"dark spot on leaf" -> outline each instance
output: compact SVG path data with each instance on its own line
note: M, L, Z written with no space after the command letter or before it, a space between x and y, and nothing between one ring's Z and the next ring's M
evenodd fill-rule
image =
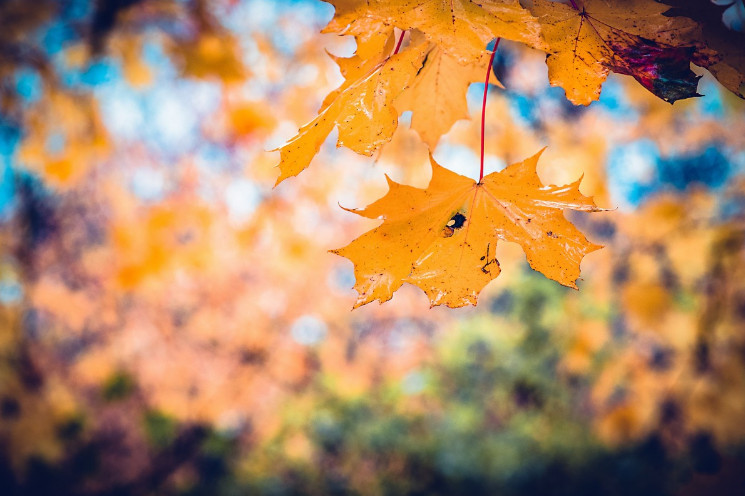
M447 226L456 229L460 228L464 225L466 218L463 214L459 213L456 213L450 220L447 224Z
M446 224L443 230L442 235L445 237L452 237L456 229L462 228L466 221L466 217L459 212L454 215L451 218Z

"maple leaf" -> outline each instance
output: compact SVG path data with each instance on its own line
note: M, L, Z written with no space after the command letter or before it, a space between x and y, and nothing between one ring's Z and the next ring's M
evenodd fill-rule
M518 0L494 0L490 1L458 0L324 0L336 7L335 17L327 28L339 32L348 27L365 19L378 19L405 30L417 29L423 32L429 40L460 60L467 63L473 60L485 51L486 45L495 38L499 37L525 43L536 48L543 46L540 36L540 28L532 14L522 7Z
M334 33L340 35L353 35L357 44L355 54L359 59L364 60L376 57L380 57L380 47L386 43L389 36L393 31L393 27L385 21L371 17L357 17L349 14L339 15L339 11L337 8L337 15L329 22L325 28L321 30L321 33Z
M699 76L691 71L690 64L694 46L679 46L676 42L680 33L689 32L694 25L684 18L674 19L661 15L667 7L645 0L629 0L616 5L600 0L575 0L572 6L547 0L533 0L530 9L541 25L541 32L548 46L547 63L551 85L564 87L568 99L576 104L587 105L599 97L602 84L610 71L632 76L655 95L669 102L700 95L696 91Z
M360 154L370 156L383 144L390 141L398 123L398 113L393 104L394 99L407 87L421 65L426 44L411 45L406 49L383 60L368 73L353 82L345 82L339 92L333 92L333 97L324 102L325 106L316 118L301 128L296 136L279 149L281 156L278 184L287 178L298 174L308 166L334 127L338 128L337 146L345 146Z
M592 243L562 215L565 209L600 211L592 200L579 192L579 180L567 186L544 186L535 171L541 153L487 176L479 183L441 167L431 157L432 179L426 190L396 183L388 177L389 191L385 196L362 210L349 210L368 218L383 218L383 224L361 236L345 247L331 251L355 262L355 288L359 294L355 307L377 300L386 302L405 281L424 289L432 306L444 304L453 308L475 303L482 288L501 273L496 251L498 241L516 242L522 246L531 267L563 285L576 288L582 257L601 247Z
M485 52L472 61L465 63L433 44L425 41L423 34L419 31L413 30L410 38L413 45L426 44L424 59L410 83L394 101L395 108L400 112L407 110L412 110L411 126L431 148L435 147L440 137L447 132L457 120L468 118L466 92L470 83L482 81L489 62L489 54ZM345 34L354 34L357 44L357 51L353 57L343 58L328 54L337 64L345 80L342 86L328 94L320 108L324 109L345 90L385 61L394 44L393 28L383 22L366 18L362 25L369 30L357 35L358 24L341 32ZM497 85L501 87L501 83L493 81Z
M698 2L694 3L681 0L663 0L663 4L674 7L665 12L666 16L678 18L689 18L695 21L697 28L692 32L687 32L688 36L683 35L683 39L687 42L696 45L696 52L693 58L694 63L709 70L720 83L741 98L745 98L745 33L735 31L724 26L722 19L722 8L710 2Z
M327 52L328 56L337 64L342 75L345 79L341 86L328 94L321 105L321 111L328 107L338 96L351 86L375 70L379 65L384 63L392 52L395 39L393 28L382 22L367 19L360 27L365 30L359 32L352 30L345 30L340 34L350 34L354 36L358 47L352 57L339 57Z
M442 135L448 132L456 120L468 118L468 111L466 92L471 82L483 81L485 70L489 70L489 55L484 53L472 61L466 64L431 43L423 63L411 85L401 93L394 105L400 110L412 110L411 127L416 130L423 140L433 149ZM500 86L500 82L492 81Z

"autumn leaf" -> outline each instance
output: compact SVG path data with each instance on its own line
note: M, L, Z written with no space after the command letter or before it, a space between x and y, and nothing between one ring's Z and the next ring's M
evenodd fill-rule
M681 33L690 32L693 23L683 18L674 19L664 16L665 6L646 0L630 0L616 5L600 0L577 0L570 5L544 0L534 0L530 9L541 25L542 34L548 46L547 63L551 85L564 87L568 99L576 104L586 105L599 98L601 86L610 71L630 75L655 95L669 102L696 96L698 76L690 70L690 63L694 50L693 46L681 46L676 42Z
M423 63L411 85L403 91L394 104L401 111L412 110L411 126L432 149L436 146L440 136L448 132L456 120L468 118L468 107L466 99L466 92L471 82L483 81L486 72L489 68L489 55L484 53L474 60L466 64L434 45L430 45Z
M314 120L302 127L297 135L281 148L280 175L277 181L277 185L287 178L298 174L307 167L333 129L337 126L339 131L337 146L345 146L360 154L370 156L383 144L390 140L398 124L398 111L394 108L393 101L408 85L421 65L426 44L411 45L405 50L393 55L377 65L372 72L353 83L343 87Z
M361 60L366 60L378 57L386 57L388 53L380 54L380 47L386 43L389 37L393 32L393 26L386 22L380 19L372 17L358 17L353 14L345 13L345 15L341 15L337 7L337 14L320 33L334 33L340 35L354 35L357 46L355 53L356 57Z
M677 18L685 17L696 21L697 27L685 37L685 41L695 45L697 49L693 59L694 63L706 68L718 79L720 83L741 98L745 98L745 34L726 28L722 21L722 7L711 2L686 2L682 0L664 0L664 4L673 7L665 12L666 16Z
M344 31L344 34L354 34L357 45L357 49L352 57L338 57L328 52L328 54L337 64L341 73L345 80L341 86L328 94L321 105L321 111L327 108L340 94L366 76L375 71L378 66L386 61L394 48L394 31L392 27L378 21L364 22L365 31L358 33L354 31Z
M363 210L353 212L365 217L384 220L382 225L364 234L345 247L332 252L349 259L355 263L356 289L359 295L355 308L375 300L386 302L405 281L424 289L433 306L444 304L452 308L476 303L478 295L485 285L500 274L500 265L495 255L498 241L516 242L522 246L531 267L563 285L576 288L582 257L600 247L589 242L562 214L565 209L599 211L593 201L579 192L579 180L567 186L544 186L535 172L540 153L487 176L479 183L441 167L432 159L432 179L426 190L399 184L388 178L389 193Z
M465 63L472 61L484 52L487 44L495 38L499 37L525 43L536 48L543 46L539 33L540 29L533 16L515 0L495 0L488 2L468 0L405 0L401 1L381 0L326 0L336 7L336 14L330 25L338 32L345 27L366 19L377 19L405 30L417 29L423 32L429 40Z
M424 58L409 86L405 88L394 102L394 107L400 112L408 110L413 111L411 125L431 148L435 147L440 137L447 132L457 120L468 118L468 107L465 95L471 82L483 81L489 62L489 54L484 52L474 60L466 63L444 51L436 45L426 42L422 33L415 30L411 34L411 44L416 45L423 42L427 45ZM338 65L345 81L342 85L327 96L322 105L323 110L341 93L370 72L379 64L384 62L394 45L393 28L382 22L366 18L363 24L368 31L358 34L357 30L359 26L355 24L354 29L348 28L339 32L346 34L354 34L357 42L357 51L353 57L343 58L328 54ZM337 28L326 27L325 32L334 32ZM502 86L497 80L493 83Z

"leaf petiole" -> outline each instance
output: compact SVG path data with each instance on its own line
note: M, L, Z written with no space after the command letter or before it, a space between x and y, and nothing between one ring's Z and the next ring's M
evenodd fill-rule
M480 163L479 184L482 182L484 174L484 153L485 131L485 110L487 98L490 75L492 71L493 61L501 38L497 38L491 55L486 75L482 104L481 121L481 140Z
M403 41L404 37L406 33L406 30L403 30L401 33L394 51L392 55L396 55L399 51Z

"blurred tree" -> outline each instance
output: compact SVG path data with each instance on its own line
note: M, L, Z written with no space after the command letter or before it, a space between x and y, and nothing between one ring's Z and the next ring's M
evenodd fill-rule
M745 105L708 74L698 83L704 97L668 105L627 76L610 76L597 103L575 108L558 88L550 88L543 53L502 40L495 63L504 89L491 85L486 113L485 170L492 173L549 145L537 173L544 184L567 184L584 173L580 191L615 211L597 215L573 214L567 218L605 248L586 257L578 291L568 290L531 272L520 249L505 242L496 255L503 263L500 281L487 287L477 310L430 309L426 296L405 285L390 303L348 311L354 301L352 265L326 252L377 224L338 210L370 203L385 191L384 171L397 181L425 188L429 177L429 153L406 114L370 169L361 157L323 145L318 154L323 164L274 189L276 154L267 153L313 117L331 88L346 83L326 51L352 56L348 38L317 33L332 13L323 2L243 0L37 1L0 1L0 365L0 486L6 494L502 494L741 494L745 461L744 208ZM436 140L433 156L460 174L475 176L478 169L480 85L466 91L470 120L458 121Z

